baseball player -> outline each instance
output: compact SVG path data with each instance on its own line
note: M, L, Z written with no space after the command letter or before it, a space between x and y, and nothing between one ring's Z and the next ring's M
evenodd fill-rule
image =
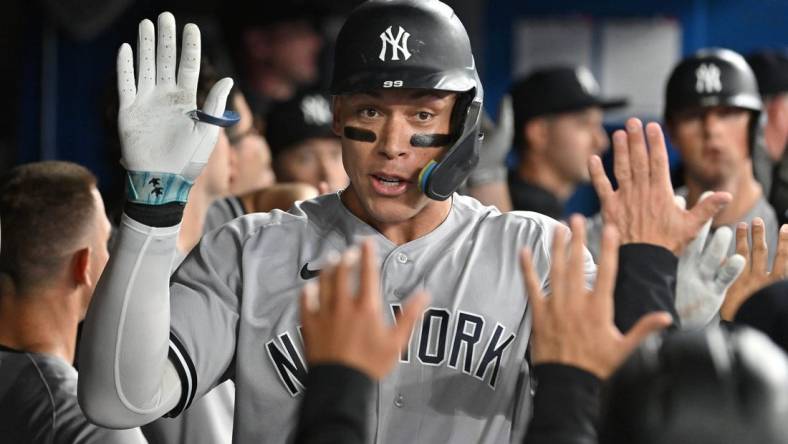
M391 376L380 382L369 421L375 442L509 442L514 416L528 406L525 352L531 329L519 275L518 249L529 246L543 292L549 293L550 252L554 230L566 228L539 213L502 213L454 193L476 164L480 140L479 121L483 94L465 29L449 7L439 1L371 0L350 14L338 37L333 82L333 129L342 139L343 161L351 183L346 190L301 203L289 211L245 215L206 235L169 280L168 273L187 190L214 143L231 80L218 81L201 112L194 109L193 77L199 66L199 32L195 25L185 26L179 72L174 74L175 22L170 13L160 15L156 39L151 21L140 23L138 83L135 87L131 47L122 45L118 58L121 133L123 138L123 162L132 185L154 176L169 186L162 195L151 196L142 185L130 190L117 242L86 319L81 361L87 376L80 383L80 398L87 415L99 424L129 428L164 415L176 415L220 382L232 378L237 388L234 439L238 442L285 442L292 434L295 414L307 374L299 325L298 295L305 283L315 278L327 259L368 237L374 242L381 266L380 295L391 317L402 311L410 293L424 287L432 298ZM667 231L700 218L683 212L662 212L659 226ZM593 278L595 267L586 251L582 267L587 281ZM607 199L622 205L626 197L618 194ZM649 240L652 231L628 241ZM669 236L679 244L684 236Z
M341 145L338 137L332 131L332 116L329 98L317 91L301 92L287 101L274 105L266 118L266 138L271 148L272 156L272 164L279 182L300 182L310 184L324 193L337 191L345 188L349 182L342 163Z
M146 442L140 430L107 430L88 421L77 403L77 374L74 363L78 324L83 319L97 281L108 258L107 243L111 227L104 210L104 205L96 186L96 178L85 168L69 162L49 161L24 164L13 168L0 178L0 211L5 239L0 257L0 441L7 444L64 444L79 443L141 444Z
M625 106L628 102L623 98L606 98L599 95L599 85L591 72L584 66L557 66L534 70L525 77L514 82L510 89L513 101L515 130L514 140L520 157L516 170L509 173L508 182L514 209L540 212L556 219L564 218L564 206L578 185L590 181L587 165L590 155L603 153L609 146L609 138L603 126L604 111Z

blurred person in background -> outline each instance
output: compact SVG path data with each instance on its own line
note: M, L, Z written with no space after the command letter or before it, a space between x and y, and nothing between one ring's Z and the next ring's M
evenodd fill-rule
M242 215L256 211L255 204L255 193L273 185L276 180L271 163L271 152L268 144L254 124L254 117L242 93L235 87L228 98L228 107L236 111L240 117L240 121L235 125L226 129L227 138L231 148L229 152L230 169L229 174L229 196L214 202L208 210L202 232L206 232Z
M94 175L85 168L69 162L49 161L27 164L13 168L0 179L0 215L5 240L0 251L0 436L3 443L145 443L139 429L111 430L98 427L88 421L77 403L77 371L73 366L77 341L78 325L84 317L96 284L108 259L107 242L111 230Z
M318 61L321 50L324 44L323 38L314 25L310 11L304 5L294 6L278 6L272 10L271 6L261 3L257 5L249 5L245 15L234 11L235 15L226 22L225 26L229 41L235 46L236 65L241 75L243 89L256 116L266 116L274 102L289 100L302 87L314 84L319 78L320 73Z
M604 110L625 106L627 100L602 98L599 94L599 85L587 67L557 67L538 69L514 83L510 90L514 111L514 142L519 154L519 164L509 175L509 188L514 210L534 211L558 219L562 219L565 203L578 185L589 181L588 160L592 155L603 153L610 145L609 137L602 125Z
M308 184L318 189L321 193L334 192L344 189L350 183L343 165L341 144L338 136L331 130L332 114L328 96L318 92L304 92L287 101L275 105L267 117L266 138L270 145L273 157L273 167L279 182L299 182Z
M761 184L777 214L780 224L788 222L788 157L785 149L788 144L788 53L784 50L766 50L751 54L747 59L756 76L763 103L766 120L765 125L753 152L753 165L756 178Z
M688 208L693 208L705 191L728 191L734 200L715 216L712 223L712 231L725 225L734 231L738 222L752 223L755 218L761 218L764 224L771 262L777 247L778 222L774 211L767 201L761 185L755 180L751 157L761 114L763 107L754 74L742 56L729 49L703 49L684 59L674 67L667 84L664 117L672 143L680 152L684 166L685 186L676 190L676 194L685 197ZM729 252L735 252L735 242L731 240Z

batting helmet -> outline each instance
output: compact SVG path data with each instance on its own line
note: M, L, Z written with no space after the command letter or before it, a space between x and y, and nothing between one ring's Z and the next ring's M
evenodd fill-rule
M339 33L336 44L331 94L338 95L366 92L377 89L406 88L447 91L459 93L451 118L451 131L447 150L438 162L432 162L424 167L419 177L419 187L429 197L436 200L445 200L462 184L477 164L481 142L480 124L483 92L466 30L451 8L438 0L371 0L364 3L352 12Z
M678 332L648 341L631 356L612 378L600 442L613 444L622 443L721 444L751 442L767 444L788 442L788 364L785 354L763 334L747 327L730 330L717 327L706 330Z

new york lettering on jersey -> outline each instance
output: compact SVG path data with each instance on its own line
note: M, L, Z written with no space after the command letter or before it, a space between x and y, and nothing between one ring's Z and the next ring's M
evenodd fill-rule
M461 311L455 315L446 309L430 308L423 313L423 320L415 335L416 363L435 367L442 366L459 371L488 384L491 389L495 389L503 353L510 347L516 337L513 333L506 333L504 325L489 322L486 329L483 316ZM265 344L267 354L283 385L293 397L302 393L306 381L307 369L303 351L303 339L299 325L295 334L287 331L279 334ZM411 343L402 353L400 362L404 364L411 363L412 336ZM401 310L401 304L392 304L389 309L393 315Z

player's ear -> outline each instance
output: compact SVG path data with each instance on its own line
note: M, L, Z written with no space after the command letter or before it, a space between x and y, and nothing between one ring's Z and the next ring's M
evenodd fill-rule
M88 246L79 250L72 255L70 270L70 275L74 286L91 285L92 281L90 273L91 250Z
M341 113L341 96L336 95L332 97L332 130L335 135L342 138Z
M540 152L540 153L546 149L548 142L548 135L547 120L543 117L538 117L527 121L522 130L524 133L524 137L528 150L535 152Z

